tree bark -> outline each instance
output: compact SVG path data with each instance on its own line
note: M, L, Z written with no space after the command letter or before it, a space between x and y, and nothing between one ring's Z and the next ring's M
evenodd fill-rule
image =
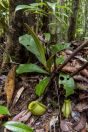
M79 0L73 0L72 5L72 14L71 14L69 26L68 31L68 42L73 41L75 38L75 34L76 26L77 16L79 4Z
M25 31L24 27L24 23L26 22L32 26L33 26L34 22L33 24L33 19L31 18L33 18L30 14L30 17L28 13L27 17L24 13L23 15L23 11L18 11L15 15L14 13L16 6L19 5L25 4L26 5L34 2L35 0L32 1L32 0L9 0L9 6L10 4L9 9L9 27L7 35L7 40L6 49L7 51L13 59L15 61L21 63L25 63L27 61L25 55L26 57L27 50L26 53L24 49L19 43L19 36L23 35L23 34ZM29 20L30 18L30 22Z

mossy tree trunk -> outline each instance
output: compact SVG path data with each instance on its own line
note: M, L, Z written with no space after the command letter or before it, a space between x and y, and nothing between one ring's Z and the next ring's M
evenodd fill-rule
M26 16L22 11L18 11L15 15L14 12L17 5L28 4L32 3L33 2L35 1L33 0L34 1L28 0L9 0L9 24L8 31L6 37L7 39L5 51L11 56L12 60L18 63L24 63L26 62L26 58L25 58L27 51L25 52L24 48L19 44L19 36L23 35L25 33L25 29L24 24L26 22L32 26L34 24L33 21L31 14L30 16ZM29 20L30 18L30 22Z
M69 42L74 40L75 38L76 25L77 17L78 10L79 4L79 0L73 0L72 3L72 14L71 14L69 26L68 31L68 40Z

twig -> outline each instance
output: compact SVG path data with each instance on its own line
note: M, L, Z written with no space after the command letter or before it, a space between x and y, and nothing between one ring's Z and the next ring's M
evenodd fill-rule
M78 69L73 73L71 75L72 77L79 73L79 72L88 66L88 62L85 63L85 64Z

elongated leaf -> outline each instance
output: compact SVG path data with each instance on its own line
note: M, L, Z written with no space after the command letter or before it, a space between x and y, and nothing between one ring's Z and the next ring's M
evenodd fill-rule
M33 132L33 129L30 127L22 123L13 121L9 121L5 123L4 126L9 130L16 132Z
M55 3L47 2L47 5L52 9L53 13L55 13L56 7L56 3L54 2Z
M36 55L40 62L46 67L46 63L45 52L44 46L41 44L39 38L37 36L27 24L25 24L26 27L28 31L32 36L35 42L38 53L39 51L39 55L40 56Z
M70 44L69 46L69 43L65 43L64 45L63 43L61 44L52 45L50 48L53 55L57 54L56 53L68 48L69 48Z
M51 55L47 61L47 66L49 69L50 71L51 69L51 68L54 63L54 55L52 55L52 57Z
M31 7L28 5L19 5L15 8L15 12L19 11L20 10L30 9L29 8Z
M10 115L9 110L8 111L7 107L3 106L0 105L0 114L5 115Z
M40 96L44 93L45 89L47 86L50 80L50 77L47 77L45 78L38 83L40 84L37 84L35 88L36 90L36 95Z
M47 74L49 73L40 67L34 64L20 64L17 69L16 72L18 74L27 73L34 72L39 73L43 73Z
M60 73L59 78L59 84L63 86L63 87L66 91L66 97L74 93L75 86L75 82L74 82L73 78L66 74L62 73Z
M15 78L16 66L13 66L11 70L9 72L6 79L5 84L4 90L7 98L7 105L9 106L12 100L13 95L15 87Z

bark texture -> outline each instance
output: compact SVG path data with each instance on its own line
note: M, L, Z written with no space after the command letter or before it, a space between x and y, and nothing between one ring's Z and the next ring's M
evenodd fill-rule
M73 0L72 7L72 14L71 14L69 26L68 31L68 40L69 42L74 40L75 38L75 37L76 23L78 10L79 4L79 0Z
M23 11L18 11L15 15L14 13L16 6L19 5L25 4L26 5L34 2L34 0L33 1L31 0L15 0L15 1L13 0L8 1L10 2L9 18L9 29L7 35L7 46L6 46L10 55L13 57L14 57L15 61L21 63L24 59L24 63L26 60L25 56L27 52L26 53L24 49L19 43L19 36L23 35L25 32L24 24L25 22L31 25L31 27L34 23L33 24L33 19L31 18L33 18L30 14L30 17L28 13L27 16L24 14L23 15ZM29 20L30 18L30 22Z

